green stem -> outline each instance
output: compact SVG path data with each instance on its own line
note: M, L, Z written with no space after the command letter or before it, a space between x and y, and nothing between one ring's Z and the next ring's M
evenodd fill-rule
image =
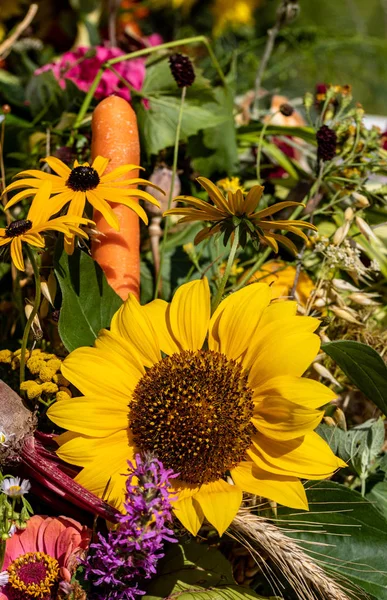
M80 126L88 110L95 92L102 77L105 71L116 64L124 61L149 55L158 51L168 49L179 46L197 43L201 43L205 45L214 66L224 86L227 86L225 76L216 57L208 40L205 36L196 36L174 41L143 49L117 57L108 61L101 66L88 92L85 97L78 114L73 125L73 131L77 130ZM70 137L69 143L73 142L74 136Z
M2 571L2 567L4 562L5 553L6 549L6 541L4 541L0 540L0 572Z
M168 211L171 207L176 176L177 170L178 157L179 145L183 112L187 88L183 86L181 97L180 107L178 117L175 139L172 171L170 187L168 199L168 206ZM160 282L166 247L170 223L170 218L168 215L165 219L165 224L163 237L160 252L160 264L156 279L154 298L158 297Z
M271 114L270 118L264 124L261 131L259 138L257 153L256 170L258 184L260 184L261 179L260 172L261 159L263 142L264 136L269 125L274 116L278 114L279 111L274 112L276 113Z
M32 266L34 274L36 292L35 290L35 298L32 311L27 321L24 331L22 340L20 360L20 384L25 381L25 374L26 352L29 335L33 321L39 309L41 298L41 286L40 282L39 269L33 252L27 244L26 246L26 250Z
M237 291L243 287L260 268L269 256L271 252L271 248L267 248L260 256L249 271L245 274L233 291Z
M227 263L226 268L218 289L215 297L212 304L212 313L214 313L219 304L222 299L227 282L232 268L239 243L239 230L240 229L236 228L234 234L234 239L231 248Z

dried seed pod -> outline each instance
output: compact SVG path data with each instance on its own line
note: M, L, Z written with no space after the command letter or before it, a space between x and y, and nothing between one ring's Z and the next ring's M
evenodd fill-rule
M347 426L345 414L344 414L343 410L338 407L336 407L336 409L333 415L333 418L335 422L340 428L341 429L345 431L347 430Z
M349 231L350 227L350 223L349 221L345 221L345 223L337 229L334 235L333 240L333 244L337 246L341 244L343 242L347 235Z
M322 377L326 379L335 385L340 387L340 384L334 377L326 367L317 362L314 362L312 366L315 371Z
M24 405L21 397L0 379L0 424L1 438L4 442L0 442L0 467L20 461L20 452L25 439L33 435L34 430L36 426L36 418Z
M352 293L347 297L354 302L363 306L373 306L381 304L374 299L374 294L369 294L358 292L360 293Z
M51 271L47 281L42 278L41 281L41 291L45 299L54 307L54 302L57 288L57 284L55 274Z
M355 201L355 206L359 208L365 208L369 206L370 204L368 198L364 195L357 192L353 192L352 195Z
M33 335L35 340L39 340L42 339L43 335L43 330L42 330L38 314L36 314L33 319L31 327ZM25 315L28 320L33 310L33 306L29 303L25 305Z
M371 228L365 220L360 217L357 216L355 220L358 227L362 234L369 240L371 239L377 242L379 242L379 240Z
M347 291L358 292L359 288L356 287L350 283L344 280L338 278L334 278L332 281L333 285L337 290L342 291Z
M352 208L350 207L348 207L345 211L344 213L344 217L345 221L349 221L350 223L353 219L354 217L354 212Z
M350 323L361 325L363 324L355 318L354 313L354 311L351 311L348 307L344 309L345 308L340 308L336 306L331 306L330 309L340 318Z

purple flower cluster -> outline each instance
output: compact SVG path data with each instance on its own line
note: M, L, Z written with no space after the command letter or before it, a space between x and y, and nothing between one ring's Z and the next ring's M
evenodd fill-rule
M155 574L158 560L164 556L163 545L164 541L177 542L173 532L166 524L172 520L171 498L168 492L170 480L178 476L171 470L166 470L158 459L150 455L143 457L136 455L136 466L128 461L129 473L126 483L126 499L124 506L126 513L120 516L117 529L110 531L106 538L98 532L99 542L90 545L90 552L85 565L85 576L93 584L95 591L94 598L102 600L135 600L136 596L146 593L137 587L140 580L149 578Z

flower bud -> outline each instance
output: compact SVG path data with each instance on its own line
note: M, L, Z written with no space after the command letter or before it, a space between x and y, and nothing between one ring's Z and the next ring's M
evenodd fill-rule
M352 208L350 207L349 207L345 210L344 215L344 217L345 221L349 221L349 222L353 220L354 216L354 212Z
M369 206L370 204L368 198L364 195L357 192L353 192L352 195L355 201L355 206L358 208L365 208Z
M350 323L361 325L362 325L362 323L356 319L352 313L354 312L347 308L346 309L337 307L338 306L331 306L330 309L340 318Z
M358 304L365 306L374 306L380 304L372 298L372 295L364 293L358 292L360 293L351 293L348 297L349 299Z
M45 279L41 279L41 291L44 297L53 307L57 288L55 273L51 272L46 283Z
M324 423L330 427L336 427L336 424L333 418L328 416L325 416L323 419Z
M340 384L334 377L326 367L317 362L314 362L312 366L315 371L322 377L328 380L335 385L340 387Z
M347 425L345 415L343 411L339 407L335 407L337 408L333 414L333 418L335 422L340 428L341 429L345 431L347 430Z
M290 117L294 112L294 108L289 104L288 103L284 103L280 105L279 110L282 115L286 117Z
M338 228L335 233L333 239L333 244L337 246L341 244L343 242L347 235L349 231L350 227L350 222L346 221L343 225Z
M357 216L355 220L358 227L361 233L369 240L371 239L377 242L379 241L377 237L374 233L370 226L367 224L365 220L358 216Z
M36 340L40 340L43 336L43 332L41 327L39 318L37 314L33 317L33 321L31 327L33 335ZM25 307L25 314L27 318L28 320L33 310L33 306L30 304L26 304Z
M342 279L337 278L333 278L332 282L335 288L340 291L350 291L357 292L360 290L359 289L350 283Z

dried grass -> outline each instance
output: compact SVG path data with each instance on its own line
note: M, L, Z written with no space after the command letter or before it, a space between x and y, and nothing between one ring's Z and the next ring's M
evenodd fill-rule
M242 507L234 519L228 531L229 536L237 540L246 547L257 563L261 563L260 552L264 551L272 563L284 576L296 592L300 600L351 600L343 586L327 575L325 571L304 552L295 541L286 536L279 528L269 521L250 512L247 507ZM364 593L363 598L367 598Z

